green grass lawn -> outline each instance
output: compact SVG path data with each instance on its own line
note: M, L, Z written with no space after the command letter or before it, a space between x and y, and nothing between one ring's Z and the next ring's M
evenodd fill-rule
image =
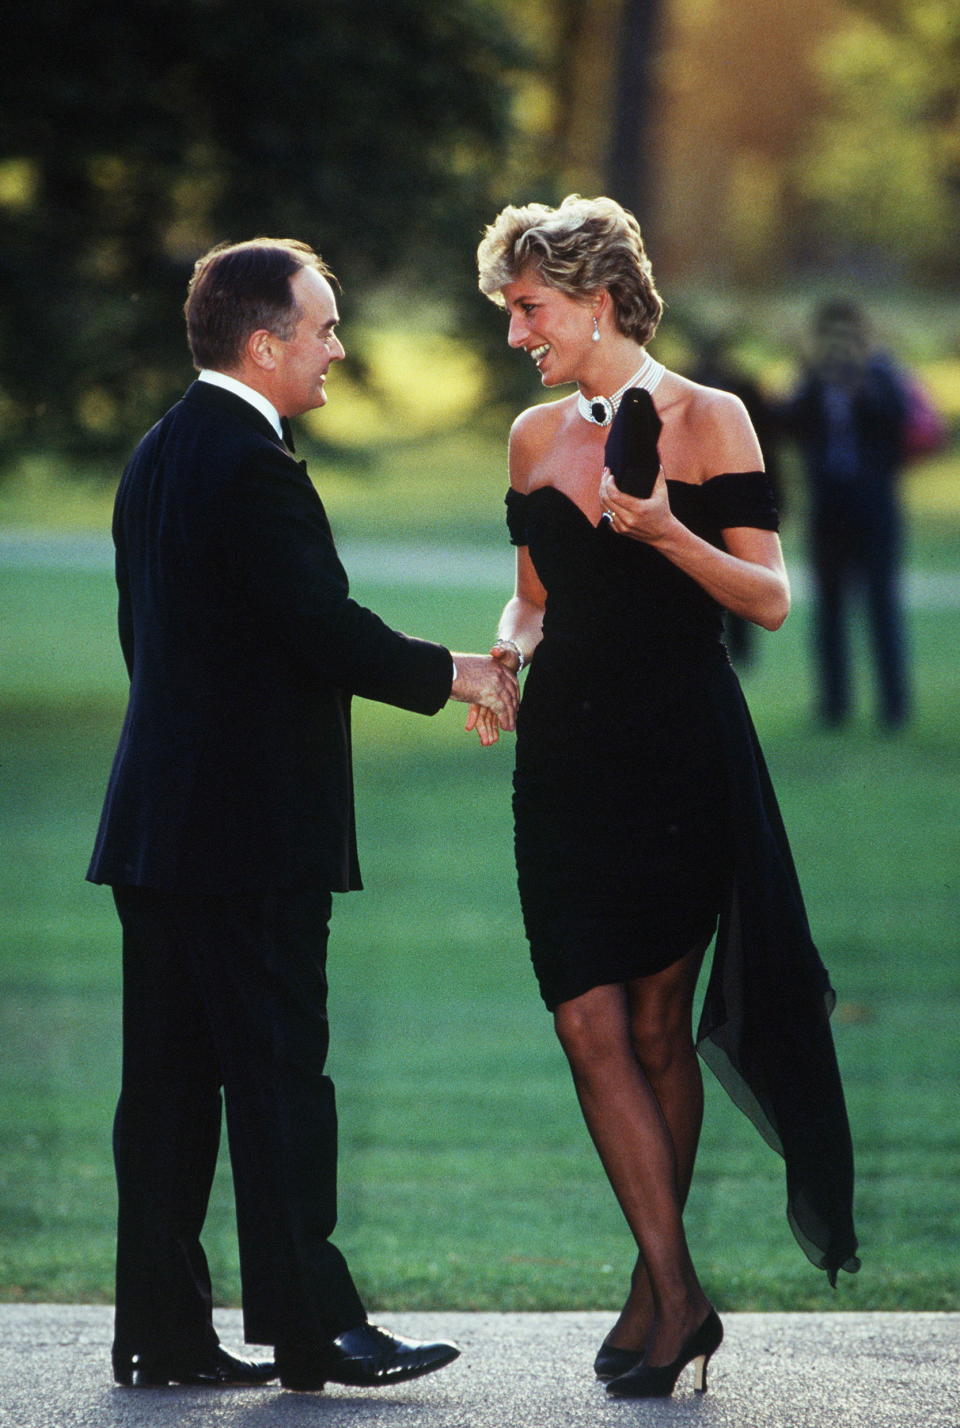
M429 721L378 706L358 704L356 737L361 845L367 892L336 900L331 958L334 1073L341 1107L341 1243L371 1304L379 1308L601 1308L621 1299L632 1253L628 1236L579 1117L566 1070L529 968L514 888L509 823L510 739L486 752L461 732L464 709L453 705ZM960 978L956 894L960 609L923 609L912 618L920 708L915 725L898 739L874 732L867 702L851 729L829 736L810 727L806 607L800 606L780 634L761 637L757 667L744 681L784 808L816 933L841 998L834 1024L858 1154L858 1218L865 1268L834 1295L797 1249L784 1219L782 1166L708 1078L708 1120L687 1222L696 1259L717 1305L727 1308L960 1309L957 1245L960 1241ZM112 1297L113 1205L110 1124L119 1068L118 939L109 892L84 884L83 875L122 708L124 682L113 630L113 586L107 574L0 569L0 733L3 749L0 771L0 1041L5 1089L0 1110L0 1293L4 1298L106 1300ZM447 590L366 582L355 591L398 626L464 647L485 647L502 599L490 590ZM206 1239L221 1302L238 1301L228 1167L221 1166ZM957 524L920 531L918 558L943 570L956 546ZM500 515L488 468L484 522L455 526L456 539L497 540ZM361 499L351 494L340 514L348 535L364 535ZM413 518L400 486L398 529ZM384 534L384 493L377 492L379 534Z

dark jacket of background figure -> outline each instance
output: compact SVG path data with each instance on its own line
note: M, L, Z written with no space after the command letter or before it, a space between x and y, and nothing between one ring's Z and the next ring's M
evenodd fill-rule
M827 408L827 384L814 372L809 372L801 381L785 409L785 425L799 446L807 477L813 518L859 522L875 532L882 529L892 532L898 527L898 479L904 463L903 438L907 409L907 389L892 364L881 354L869 360L851 399L851 422L857 448L845 479L837 480L830 461L830 427Z
M863 585L875 659L879 718L893 728L907 719L911 701L899 575L902 552L902 516L897 482L904 462L904 434L908 408L908 388L888 359L878 354L870 359L847 397L840 393L844 452L835 451L837 423L830 419L831 392L821 377L811 371L801 383L786 410L787 423L798 444L805 467L810 501L809 548L815 600L815 641L819 689L819 715L829 723L838 723L850 713L852 665L845 627L847 596L854 583Z
M354 693L421 713L435 713L450 696L451 654L441 646L401 635L352 599L324 509L303 465L285 450L268 422L248 402L208 383L197 382L139 444L121 480L114 521L121 644L131 680L130 699L88 876L94 882L196 892L316 886L338 891L359 887L351 769L350 698Z

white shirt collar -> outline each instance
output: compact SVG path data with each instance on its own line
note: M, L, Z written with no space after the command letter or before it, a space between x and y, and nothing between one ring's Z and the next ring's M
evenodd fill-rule
M224 373L215 370L205 369L200 371L197 379L228 391L246 401L268 420L280 438L283 439L280 415L272 403L263 395L248 385Z

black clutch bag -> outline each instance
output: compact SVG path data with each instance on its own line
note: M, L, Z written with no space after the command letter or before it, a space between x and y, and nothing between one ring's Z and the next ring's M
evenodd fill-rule
M625 493L644 499L650 496L658 474L660 463L657 445L662 425L649 392L641 388L630 388L624 393L613 421L605 445L605 463L612 473L618 487Z

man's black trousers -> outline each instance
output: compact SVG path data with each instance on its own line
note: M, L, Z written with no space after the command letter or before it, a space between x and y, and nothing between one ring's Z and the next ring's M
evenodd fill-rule
M123 930L123 1072L114 1130L114 1148L119 1200L115 1354L181 1359L218 1342L211 1322L211 1284L200 1238L218 1153L223 1093L235 1192L246 1341L306 1351L365 1320L364 1310L342 1255L328 1240L336 1223L337 1126L333 1082L323 1073L328 1046L326 957L331 901L329 892L195 894L116 886L114 895Z

